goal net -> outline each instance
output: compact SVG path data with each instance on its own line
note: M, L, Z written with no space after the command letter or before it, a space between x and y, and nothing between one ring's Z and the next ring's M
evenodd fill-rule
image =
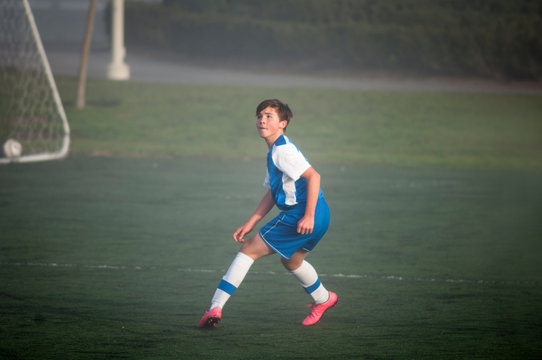
M62 158L67 155L69 146L69 126L41 40L29 5L28 0L0 0L0 163L38 161ZM18 145L13 148L13 142ZM10 150L10 144L14 150Z

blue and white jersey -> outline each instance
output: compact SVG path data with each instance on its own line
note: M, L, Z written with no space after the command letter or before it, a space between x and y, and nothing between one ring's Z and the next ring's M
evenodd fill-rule
M309 163L296 146L291 142L287 136L281 135L269 150L267 154L267 171L264 186L270 189L275 203L280 210L287 210L298 204L306 203L306 180L300 176L312 166Z

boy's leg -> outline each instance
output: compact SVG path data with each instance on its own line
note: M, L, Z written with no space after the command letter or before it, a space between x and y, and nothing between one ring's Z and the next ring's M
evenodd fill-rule
M211 301L210 309L217 307L222 308L233 293L241 283L248 272L254 261L252 258L240 252L238 253L232 262L228 270L220 282Z
M325 311L332 307L336 306L338 299L337 295L333 292L327 290L321 283L315 269L306 261L304 259L308 253L303 250L299 250L289 259L281 259L283 264L298 280L313 299L312 312L303 320L303 325L314 325L320 320Z
M218 307L222 308L228 299L239 286L248 272L254 261L264 256L275 253L264 243L259 234L256 234L245 242L242 246L239 252L233 261L228 270L220 282L211 302L211 309L218 306Z
M299 250L288 259L281 258L281 260L286 269L290 271L298 280L308 294L312 297L315 304L321 304L326 302L329 298L329 293L321 283L317 273L313 266L303 259L309 254L304 250Z
M208 311L204 315L199 324L200 327L211 327L215 325L220 321L221 315L221 311L223 307L233 293L239 286L248 272L254 261L264 256L274 253L263 241L258 234L256 234L245 242L220 282L211 301L211 305Z

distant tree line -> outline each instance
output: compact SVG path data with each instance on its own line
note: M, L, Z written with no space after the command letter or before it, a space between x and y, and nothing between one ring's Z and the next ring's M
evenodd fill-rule
M538 0L163 0L163 4L126 3L126 40L128 45L143 46L157 51L162 49L189 59L214 59L227 62L292 63L298 63L313 69L335 69L369 70L453 76L478 76L505 79L542 80L542 1Z

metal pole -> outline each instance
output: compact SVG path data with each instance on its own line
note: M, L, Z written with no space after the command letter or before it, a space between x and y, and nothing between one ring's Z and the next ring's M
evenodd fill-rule
M128 65L124 61L126 50L124 44L124 0L112 0L112 42L111 44L112 60L109 66L108 73L108 78L115 80L126 80L130 78L130 70Z

